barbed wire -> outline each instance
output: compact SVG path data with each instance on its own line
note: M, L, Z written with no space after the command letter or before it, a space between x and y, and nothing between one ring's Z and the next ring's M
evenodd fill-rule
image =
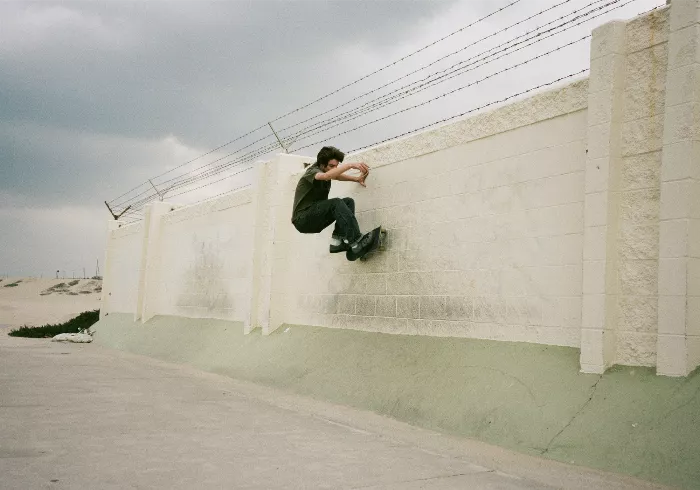
M215 184L251 170L254 165L190 189L185 188L197 182L205 181L277 149L285 142L294 144L349 122L454 78L460 76L547 39L559 35L568 30L637 1L611 0L584 13L583 11L606 0L597 0L471 57L398 88L342 113L306 126L291 134L277 136L281 141L263 143L274 137L271 133L208 163L177 176L154 183L162 189L149 189L116 205L133 206L124 216L133 220L147 203L168 194L169 198L180 196ZM591 37L590 34L510 66L430 99L300 147L296 147L295 151L302 150L428 104L554 53ZM376 92L429 67L484 40L571 1L566 0L476 41L394 80L312 117L283 128L280 133L320 117ZM585 73L588 68L463 112L377 142L350 150L355 152L393 140L481 110ZM401 61L405 57L338 89L310 103L273 120L277 121L317 102ZM202 155L158 175L153 180L206 156L265 127L263 125ZM576 16L542 32L537 32L572 15ZM213 196L218 197L251 185L247 184ZM112 202L149 183L145 183L115 198ZM665 7L660 5L639 15ZM241 155L241 150L251 150ZM171 194L178 189L186 190ZM443 39L461 31L456 31ZM207 197L198 202L213 198Z
M169 197L173 197L186 194L209 186L222 181L251 170L255 167L251 166L240 171L226 176L214 182L208 183L201 186L196 187L174 195ZM200 200L189 204L194 204L200 202L244 188L249 186L252 184L245 184L245 185L223 192L214 196L209 196ZM129 211L124 215L128 216L140 213L148 202L146 202L140 207Z
M234 139L227 142L204 153L175 167L150 178L150 180L154 180L162 176L172 172L184 166L221 149L262 129L268 126L266 125L262 125ZM148 185L148 182L145 182L136 187L111 200L110 204L133 191L145 185ZM118 207L118 204L114 205Z
M354 152L390 141L428 128L466 115L491 106L505 102L512 99L526 94L538 89L546 87L562 81L582 74L590 70L586 68L574 73L561 77L549 82L535 86L502 99L485 104L447 118L420 127L368 145L351 150L350 152ZM333 136L336 137L354 131L368 125L366 124ZM319 143L315 143L308 146L313 146Z
M128 205L134 208L138 206L144 202L148 202L154 199L167 194L167 193L182 187L188 184L196 181L205 179L220 172L220 167L216 167L202 174L199 174L179 182L174 183L170 186L156 192L152 189L149 189L145 192L134 198L135 199L142 195L149 194L148 196L139 200L124 203L124 206ZM266 145L256 151L252 151L232 161L237 162L244 163L252 158L268 153L278 147L276 143ZM230 161L224 163L228 168L233 166ZM174 197L172 195L168 197Z
M495 47L485 51L465 60L453 65L447 69L436 72L439 74L447 71L457 66L462 65L468 61L472 60L479 57L483 55L487 55L492 57L502 52L515 46L531 40L536 38L541 35L552 31L566 25L566 22L549 30L535 35L530 38L515 44L495 53L489 54L497 48L502 47L515 41L525 36L535 33L539 30L551 24L567 17L573 15L582 11L588 8L593 5L607 0L595 0L597 1L591 2L584 7L576 10L547 23L533 30L527 32ZM555 5L538 13L531 16L504 29L497 31L497 33L501 33L524 22L524 20L529 20L541 14L571 1L573 0L566 0ZM295 133L284 137L285 140L289 140L298 141L299 137L300 136L308 132L305 128ZM247 148L258 142L271 137L271 135L267 137L259 139L247 146L241 149ZM210 163L214 163L222 160L236 153L234 152L218 159ZM346 113L342 113L344 114L337 115L332 118L331 121L332 122L340 118L344 117ZM395 90L400 90L418 82L425 80L426 79L422 79L411 84L403 86ZM319 123L318 122L319 126L311 128L312 129L322 128L321 124L331 125L330 123ZM622 0L613 0L613 1L600 8L603 8L608 5L621 1ZM299 125L301 123L296 124L283 129L279 131L281 132L291 127ZM350 115L360 108L356 108L351 111L347 111ZM580 16L569 20L568 22L572 22L580 18ZM364 96L376 91L377 90L373 90L368 92L362 95ZM537 40L537 42L552 36L546 36ZM493 36L495 34L492 34L481 39L483 40ZM172 180L176 180L177 178L164 182L160 182L159 185L161 185ZM423 68L433 65L436 62L433 62ZM595 10L592 11L585 14L585 15L589 15L595 11ZM478 41L469 45L470 46L477 44L480 41ZM495 59L499 59L503 57L503 55L495 58ZM365 105L370 103L377 99L372 100L365 104ZM465 50L463 48L453 53ZM381 96L386 97L392 93L391 93ZM393 82L401 79L406 77L401 77ZM475 63L471 63L469 66L473 65ZM199 168L202 168L209 165L206 165ZM195 169L191 172L198 170L199 169ZM386 84L381 87L384 87L388 84ZM480 65L476 67L479 67L484 65ZM446 77L448 75L451 73L447 73ZM534 42L529 45L535 44ZM435 74L429 76L435 76ZM274 144L273 147L277 147ZM442 57L443 60L445 57Z
M370 73L327 94L282 115L269 122L275 122L311 106L364 80L404 61L425 50L459 33L464 31L521 2L523 0L515 0L502 7L448 34L402 57L397 60ZM149 180L154 180L173 171L208 155L266 127L266 123L244 134L197 157L153 177ZM138 189L150 183L145 182L111 200L110 204Z
M570 42L551 50L519 63L505 68L480 79L442 94L429 100L383 117L370 122L353 129L352 131L360 128L427 104L456 92L483 82L489 79L527 64L589 38L590 34L579 39ZM211 177L230 168L247 162L256 157L266 153L272 148L264 146L263 148L240 157L224 164L220 167L211 169L205 174L194 176L189 179L179 183L172 187L161 192L167 192L190 184L203 179ZM132 203L133 212L137 212L141 209L139 206L160 196L155 192L141 202ZM219 180L197 187L197 189L219 182ZM313 146L318 143L313 143L297 149L303 149L309 146ZM173 197L186 193L185 192L168 196ZM236 175L238 172L231 175Z
M434 122L374 143L350 150L349 154L396 139L446 122L469 114L507 101L534 91L586 73L590 69L586 68L579 71L533 87L501 99L473 108L469 110ZM205 184L196 188L183 192L182 194L203 188L253 168L252 166L241 171L211 183ZM365 124L339 134L337 136L356 130L368 124ZM315 143L309 146L313 146L319 143ZM140 208L133 211L138 212Z
M490 63L574 28L584 23L611 12L627 4L639 0L630 0L626 3L612 8L588 19L582 20L565 28L558 32L550 32L582 18L576 17L549 30L538 34L490 54L489 52L513 41L517 38L478 54L422 79L412 82L353 109L332 117L314 127L305 128L285 137L298 140L300 136L312 131L315 135L337 126L390 104L443 82L477 69ZM614 0L585 14L587 15L621 1L622 0ZM534 41L511 51L508 51L514 47L530 41ZM477 59L471 63L466 63L485 54L483 59ZM421 82L425 82L414 87L410 86ZM537 30L533 30L525 34L531 34ZM403 89L408 89L404 92L398 92ZM332 124L337 121L342 121L338 124Z
M388 117L417 108L449 95L478 84L488 79L529 63L536 60L559 51L591 37L590 34L574 41L567 43L556 48L496 72L476 81L437 96L421 103L391 114ZM342 125L408 97L432 87L434 85L429 85L418 89L414 92L404 95L378 107L365 111L360 112L344 119L339 122L312 132L306 135L305 138L322 133L328 130ZM458 75L454 75L443 80L446 81ZM490 61L478 66L477 68L490 63ZM295 149L297 150L304 149L309 145ZM382 118L376 121L386 119Z
M409 89L404 92L394 95L395 91L368 102L358 107L327 120L324 123L332 122L339 119L344 118L341 124L335 124L331 126L327 124L319 127L319 131L315 131L311 135L320 133L332 127L336 127L358 117L353 117L349 119L345 116L363 115L390 104L397 100L401 100L407 96L419 92L436 85L435 80L443 79L443 75L435 79L429 80L424 84L422 84L417 87L410 88L410 85L420 82L429 78L429 77L416 81L401 88L409 87ZM519 43L526 42L536 38L538 38L536 41L521 47L513 51L505 53L492 60L484 62L480 62L483 60L477 60L478 65L474 69L479 68L491 62L531 46L540 41L560 34L565 31L604 15L635 2L636 0L630 0L598 14L588 19L585 19L558 32L547 35L549 36L540 37L544 32L536 35ZM604 9L619 2L621 0L615 0L576 17L549 30L557 29L569 23L570 22L587 16L594 12ZM536 59L570 45L580 41L591 37L591 35L587 35L582 38L562 46L556 49L535 57L532 59ZM444 81L445 81L453 78L463 73L454 73L458 70L454 70L444 74ZM284 137L290 139L296 139L305 132L303 130ZM640 15L665 7L665 5L660 5L644 12ZM447 71L456 66L476 57L472 57L467 60L458 63L443 71ZM585 8L573 12L559 18L558 20L585 9ZM593 2L586 7L599 2L600 0ZM507 44L518 38L514 38L514 39L503 44ZM527 60L526 62L515 65L515 67L528 62ZM316 129L312 125L307 128ZM512 48L514 45L500 51ZM535 31L531 31L524 34L529 34ZM513 67L503 70L504 72ZM491 75L485 78L489 78L494 75ZM372 110L365 110L366 107ZM471 63L468 66L475 64ZM492 48L490 51L496 48Z
M139 213L143 208L144 205L160 197L159 194L154 193L149 196L131 205L131 209L127 214ZM191 191L211 185L227 179L251 169L253 167L250 167L228 175L218 180L203 185L193 189L178 193L167 196L170 198L185 194ZM257 155L253 155L242 161L238 164L242 164L254 160ZM169 190L173 190L184 187L194 182L189 182ZM205 179L197 179L201 181Z
M241 186L228 190L224 192L195 201L187 204L177 209L182 209L182 207L188 207L210 200L226 195L234 193L250 187L253 185L251 184L246 184ZM125 224L132 224L140 222L142 218L133 217ZM119 220L122 221L122 219Z
M181 195L189 193L214 184L230 178L236 175L249 171L253 169L253 166L249 167L222 178L216 181L208 183L204 185L200 186L175 194L170 197L175 197Z
M584 20L569 26L558 32L553 32L558 29L587 16L595 12L620 2L622 0L614 0L583 14L577 16L544 32L535 33L544 27L551 24L552 22L546 24L508 41L486 51L438 72L437 74L443 73L437 78L433 78L422 84L396 96L387 102L383 102L379 107L370 106L371 110L365 110L355 114L351 117L344 119L339 124L327 124L315 131L300 131L290 136L298 142L300 136L307 132L306 137L310 137L358 118L367 113L372 112L389 104L424 90L444 81L451 79L466 72L465 68L472 66L476 63L482 62L471 69L475 69L531 46L546 39L562 33L585 22L589 21L598 16L606 14L620 6L615 7L589 19ZM421 106L455 92L480 83L487 79L553 53L590 37L589 35L582 38L564 45L500 71L485 78L457 89L441 95L423 103L393 114L387 117ZM177 188L195 181L212 176L240 163L242 161L240 158L225 163L211 169L204 173L196 175L177 184L174 188ZM585 7L569 13L555 20L556 21L580 12L593 5L601 2L599 1L590 3ZM255 155L263 154L277 147L274 143L260 150L256 151ZM487 54L486 58L493 57L490 61L478 60L469 64L465 64L470 60L474 59L483 54ZM519 38L536 33L536 34L515 44L511 44ZM511 45L494 53L490 53L495 49L508 44ZM529 41L533 41L509 52L506 51ZM308 147L308 145L296 149L302 149ZM172 190L171 187L161 192ZM247 161L244 155L243 162ZM544 36L541 35L548 33L548 35ZM404 87L408 87L412 84L410 84ZM348 113L353 114L350 110Z
M409 131L404 132L377 142L350 150L348 153L353 153L361 150L379 145L383 143L409 135L469 114L507 101L526 94L538 89L553 85L560 82L583 74L589 71L588 67L577 72L558 78L555 80L539 85L504 98L469 110L456 115L439 120L427 125L422 126Z
M257 143L273 137L273 135L268 135L251 143L217 159L207 164L192 170L180 176L160 182L151 182L153 186L163 185L183 177L197 170L208 166L231 156ZM134 200L141 196L151 192L153 189L149 188L139 194L119 203L112 205L115 209L120 207L124 208L127 205L132 204ZM275 142L269 146L276 148L279 145ZM149 179L153 180L154 178Z
M511 29L560 6L573 1L571 0L566 0L546 9L541 11L513 24L475 41L459 49L441 57L436 60L382 85L374 89L359 95L341 104L316 115L283 128L279 131L285 131L338 109L377 91L382 89L423 70L482 42L488 39ZM560 20L567 16L563 16L535 29L535 31L555 21ZM591 5L605 0L596 0L580 10L583 10Z
M341 91L391 67L453 36L507 9L520 2L522 0L515 0L501 8L496 10L457 30L405 56L352 82L343 86L336 90L316 99L311 102L270 121L275 122L297 112L304 109Z

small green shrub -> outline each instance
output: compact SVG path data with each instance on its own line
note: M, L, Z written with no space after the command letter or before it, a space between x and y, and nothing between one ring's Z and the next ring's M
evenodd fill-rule
M77 280L73 280L68 283L68 286L71 287L76 285L81 281Z
M49 338L62 333L77 333L82 330L86 330L99 320L99 309L92 311L87 311L80 314L69 321L59 324L48 324L37 327L23 326L18 329L10 331L8 335L17 337L38 338Z
M4 285L4 287L17 287L21 282L21 280L18 280L18 281Z

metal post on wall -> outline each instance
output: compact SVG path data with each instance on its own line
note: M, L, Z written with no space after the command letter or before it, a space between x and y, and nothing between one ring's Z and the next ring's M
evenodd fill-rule
M148 179L148 181L154 189L158 195L161 202L163 201L163 194L161 194L161 193L152 181L151 179Z
M283 143L274 129L270 121L268 124L275 136L276 137L279 144L282 147L285 152L285 153L289 153L288 149Z
M131 208L131 205L128 206L120 213L118 215L114 213L112 209L107 202L108 201L104 201L104 202L110 213L113 216L114 220L117 220L125 213Z

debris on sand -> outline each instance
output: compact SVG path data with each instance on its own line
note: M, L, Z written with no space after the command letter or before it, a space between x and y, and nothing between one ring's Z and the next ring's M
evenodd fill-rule
M89 343L93 340L92 336L87 334L81 333L63 333L57 335L52 338L52 341L57 342L62 342L85 343Z

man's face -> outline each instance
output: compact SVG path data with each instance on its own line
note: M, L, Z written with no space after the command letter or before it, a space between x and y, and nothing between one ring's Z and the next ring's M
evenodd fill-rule
M333 159L329 161L326 167L326 171L337 167L339 164L338 160L334 159Z

